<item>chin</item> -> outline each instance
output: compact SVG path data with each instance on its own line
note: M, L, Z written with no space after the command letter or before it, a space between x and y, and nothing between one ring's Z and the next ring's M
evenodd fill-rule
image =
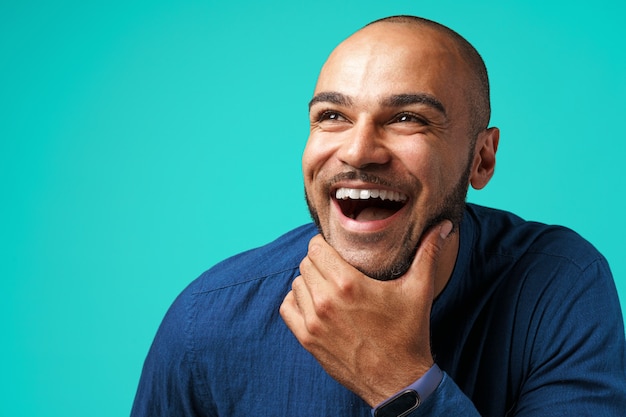
M389 262L389 254L377 254L379 255L366 254L360 251L344 251L339 248L336 248L339 254L351 265L362 273L373 279L384 281L394 280L400 277L406 273L411 265L415 255L416 247L411 250L406 250L402 253L396 255L393 261Z

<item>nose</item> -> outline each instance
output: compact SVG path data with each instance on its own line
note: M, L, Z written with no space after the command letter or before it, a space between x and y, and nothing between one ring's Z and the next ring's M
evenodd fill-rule
M361 169L374 165L382 165L387 164L390 160L390 154L385 145L383 134L373 122L364 120L355 124L349 131L345 132L345 138L337 153L337 157L344 163L354 168Z

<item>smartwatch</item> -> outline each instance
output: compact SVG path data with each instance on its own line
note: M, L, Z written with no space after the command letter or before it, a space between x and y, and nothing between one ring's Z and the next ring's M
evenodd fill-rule
M375 407L372 413L374 417L404 417L419 407L423 401L437 389L443 377L443 373L435 363L422 377L412 384L392 396Z

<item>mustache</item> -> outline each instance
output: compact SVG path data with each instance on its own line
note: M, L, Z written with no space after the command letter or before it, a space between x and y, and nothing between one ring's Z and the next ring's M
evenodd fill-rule
M389 187L393 187L392 181L387 180L377 175L357 170L353 170L340 173L332 177L328 183L330 187L337 183L342 181L349 180L359 180L363 182Z

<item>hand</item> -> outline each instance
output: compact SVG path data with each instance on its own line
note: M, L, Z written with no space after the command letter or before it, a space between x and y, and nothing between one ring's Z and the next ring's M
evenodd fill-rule
M318 234L310 241L308 254L300 264L301 275L296 278L280 309L281 316L299 341L319 362L329 375L373 406L420 378L434 363L430 349L430 313L434 295L434 281L440 253L452 226L448 220L426 232L411 266L405 275L395 280L381 281L369 278L350 265Z

